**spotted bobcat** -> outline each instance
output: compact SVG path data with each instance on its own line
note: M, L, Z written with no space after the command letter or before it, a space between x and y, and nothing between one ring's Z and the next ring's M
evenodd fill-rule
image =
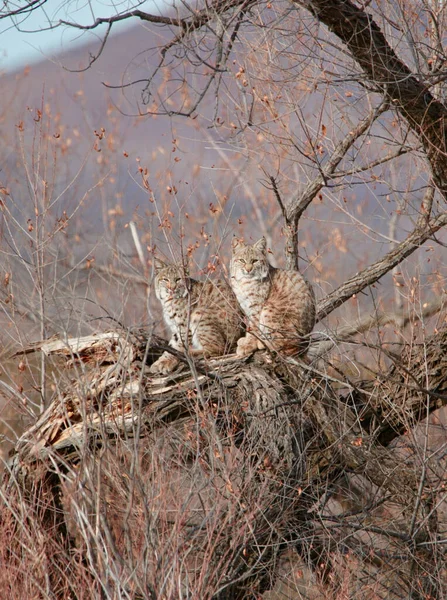
M231 285L241 308L248 320L248 333L237 342L237 354L241 356L266 346L271 349L289 355L305 354L309 343L309 335L314 327L316 310L313 290L299 272L274 268L269 262L267 257L266 242L264 237L251 246L239 240L234 239L230 270L231 276Z
M243 333L243 317L234 294L226 282L221 280L200 282L187 276L183 266L168 264L155 258L155 292L162 305L164 319L172 334L169 345L178 351L187 351L190 355L207 357L223 355L235 351L237 341ZM168 373L176 367L179 361L170 352L165 352L150 368L152 373Z

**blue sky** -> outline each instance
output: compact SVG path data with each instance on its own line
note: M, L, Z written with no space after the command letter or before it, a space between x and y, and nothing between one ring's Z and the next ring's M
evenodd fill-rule
M75 21L82 24L90 23L97 17L105 17L122 12L136 6L137 2L127 0L114 2L110 0L47 0L43 7L32 13L26 18L19 18L18 22L21 32L16 28L11 20L0 20L0 71L9 72L45 59L60 52L88 42L94 33L85 33L70 28L62 27L47 31L41 31L48 27L51 21L56 22L60 19ZM155 5L156 0L147 0L138 5L140 9L155 12L159 12ZM134 19L113 25L112 33L136 23ZM100 34L103 30L94 30Z

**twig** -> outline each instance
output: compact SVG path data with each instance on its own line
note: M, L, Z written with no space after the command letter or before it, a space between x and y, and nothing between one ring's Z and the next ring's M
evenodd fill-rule
M139 258L141 264L144 270L146 268L145 259L144 261L144 256L140 240L138 234L135 222L131 221L129 223L129 227L131 232L133 241Z
M427 222L425 226L421 227L421 222L427 218L424 214L419 220L414 230L408 237L382 258L368 267L353 276L317 304L317 315L316 322L320 321L349 299L377 281L416 250L435 233L447 224L447 213L442 213Z
M268 178L271 184L270 188L274 193L281 210L285 223L284 229L286 237L285 253L286 257L286 266L287 270L299 270L298 241L298 233L297 224L295 225L290 219L278 189L276 178L273 176L268 174L264 171Z
M358 125L349 132L344 139L339 142L327 163L321 169L320 174L309 183L303 192L291 199L286 209L289 222L293 222L297 227L300 218L306 209L311 203L322 188L327 184L327 180L332 177L336 169L348 151L359 137L361 137L371 126L376 119L390 107L388 101L383 101L379 106L370 111L366 118L361 121Z

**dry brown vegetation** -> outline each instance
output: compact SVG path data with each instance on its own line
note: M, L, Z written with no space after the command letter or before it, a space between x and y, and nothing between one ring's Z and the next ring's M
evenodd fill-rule
M96 120L88 96L95 79L76 92L80 109L71 123L51 90L18 118L3 149L0 194L1 419L4 474L0 492L0 588L12 598L297 599L439 599L447 597L446 424L447 380L446 252L447 146L445 87L447 5L441 0L357 2L337 0L216 2L178 7L163 17L140 10L104 18L107 35L86 54L84 66L93 70L105 60L117 19L139 19L148 27L145 51L138 50ZM148 368L167 346L151 284L153 252L188 263L195 278L226 276L232 234L251 239L265 235L276 265L302 270L316 288L319 318L306 362L259 351L243 361L230 356L204 362L181 355L182 366L169 377L152 377ZM140 152L134 144L138 130L144 138L165 122L164 140ZM18 21L32 8L4 3L0 16ZM6 130L14 95L0 118Z

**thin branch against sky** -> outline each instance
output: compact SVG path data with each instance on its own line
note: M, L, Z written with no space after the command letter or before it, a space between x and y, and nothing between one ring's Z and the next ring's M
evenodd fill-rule
M88 43L104 34L106 25L100 27L94 32L86 32L64 26L57 26L60 20L68 20L82 24L89 24L99 17L109 16L113 13L118 14L136 7L162 14L163 7L169 4L160 0L145 0L141 2L103 2L99 0L90 0L78 5L60 0L47 0L34 10L27 13L0 20L0 71L10 72L28 65L49 59L60 53L64 52ZM114 25L113 33L117 33L134 25L136 20L127 20ZM13 6L8 6L8 10L12 10Z

